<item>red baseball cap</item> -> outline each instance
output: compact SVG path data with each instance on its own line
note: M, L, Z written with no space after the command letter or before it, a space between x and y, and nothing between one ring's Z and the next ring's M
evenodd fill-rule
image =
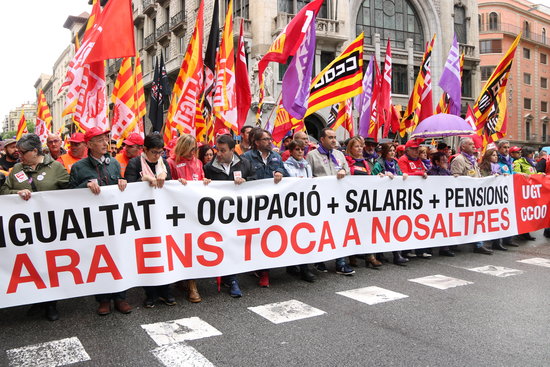
M130 146L135 145L140 145L140 146L144 144L144 140L142 136L140 134L136 133L131 133L123 142L123 143Z
M420 144L425 140L421 139L412 139L414 140L409 140L405 145L406 148L416 148L420 147Z
M84 135L84 140L85 142L89 142L92 138L101 135L107 134L111 131L109 130L103 130L98 127L94 127L90 129L86 131L86 132Z
M405 149L405 145L398 145L396 149L396 151L404 151Z
M231 135L230 131L229 130L225 128L223 128L219 129L216 133L216 137L223 135Z
M510 148L509 151L511 153L516 152L520 152L522 149L520 147L514 146Z
M86 141L85 138L85 134L83 133L75 133L70 137L69 142L74 143L81 143Z

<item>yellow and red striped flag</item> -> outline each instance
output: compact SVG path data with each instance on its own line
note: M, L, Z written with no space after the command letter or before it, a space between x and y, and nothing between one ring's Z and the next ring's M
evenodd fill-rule
M135 109L137 118L138 119L137 123L139 130L144 138L144 129L143 118L146 114L146 103L144 93L142 70L140 58L139 53L137 53L135 59L134 72L133 79L134 77L135 93L135 101L136 105Z
M331 127L335 132L338 127L342 126L346 130L348 131L350 137L354 136L354 131L352 111L352 99L350 98L340 102L334 123Z
M137 132L137 123L135 107L135 86L131 60L130 56L123 59L115 84L111 100L114 104L111 132L112 138L117 141L118 148L130 133Z
M203 44L204 22L204 0L201 0L198 11L194 30L189 43L177 78L173 88L164 134L165 144L172 139L176 133L176 129L181 133L191 133L195 136L194 122L196 111L196 101L202 87L203 67L203 58L202 54Z
M28 132L26 121L24 114L24 109L23 111L22 109L20 118L17 129L16 138L14 139L18 140L25 134L29 133Z
M35 134L39 136L41 141L44 146L47 140L48 134L51 130L52 126L52 117L44 94L42 89L39 89L38 95L37 110L37 115L35 129Z
M230 129L236 134L238 134L238 118L236 92L235 67L234 47L233 38L233 0L230 0L227 11L224 28L217 58L216 71L217 78L216 81L214 99L214 110L215 116L221 120L226 127Z

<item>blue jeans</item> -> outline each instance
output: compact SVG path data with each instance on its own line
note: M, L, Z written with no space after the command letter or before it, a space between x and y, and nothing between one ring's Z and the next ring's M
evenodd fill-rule
M126 291L122 291L122 292L107 294L96 295L95 298L97 302L108 302L111 300L119 301L120 300L125 300L126 298Z

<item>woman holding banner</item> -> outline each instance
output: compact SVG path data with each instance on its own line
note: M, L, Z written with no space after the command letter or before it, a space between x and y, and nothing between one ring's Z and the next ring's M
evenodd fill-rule
M409 174L403 174L399 166L398 162L395 158L396 153L396 149L393 143L389 142L381 144L381 149L380 156L376 162L372 170L372 175L384 174L388 176L393 179L394 176L403 176L403 180L407 178ZM393 263L396 265L404 266L409 260L401 255L401 251L393 251Z
M35 134L26 134L15 144L19 154L20 163L15 164L1 189L1 194L16 194L26 201L32 198L32 192L36 192L63 189L69 188L69 175L61 163L56 161L49 155L45 155L42 149L42 144L39 137ZM56 301L50 301L35 305L30 309L43 309L45 313L45 317L50 321L54 321L59 319L59 314L56 307Z

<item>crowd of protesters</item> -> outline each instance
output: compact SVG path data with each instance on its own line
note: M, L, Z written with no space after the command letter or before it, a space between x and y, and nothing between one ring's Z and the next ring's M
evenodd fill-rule
M501 140L481 154L471 137L461 138L457 148L458 153L444 142L431 146L420 140L409 140L403 145L389 141L380 144L373 139L356 136L338 144L334 130L326 128L321 131L318 144L313 144L306 133L300 132L285 137L280 148L275 145L269 131L256 127L246 126L241 129L239 144L225 128L217 132L214 146L198 143L193 136L184 134L165 145L161 135L153 134L143 137L138 134L130 134L119 149L116 141L110 140L109 131L93 128L84 133L74 133L68 140L68 152L62 148L62 140L58 135L50 134L44 147L36 134L27 134L18 140L10 139L0 142L0 194L18 194L24 200L31 200L32 192L74 188L88 188L94 195L101 195L101 186L116 185L120 191L124 191L127 183L142 181L161 190L167 180L177 180L184 186L189 181L201 181L207 186L212 180L231 181L238 185L251 180L272 180L275 184L287 177L303 178L333 176L338 180L348 175L372 175L392 178L397 177L420 176L428 180L428 176L460 176L479 177L514 174L550 174L550 157L543 151L537 152L534 148L511 146L507 140ZM335 259L335 273L347 276L353 275L361 259L369 267L378 268L391 261L382 253L361 255ZM98 315L106 315L112 312L112 306L121 313L130 313L132 308L126 300L126 292L96 295ZM144 307L152 309L158 301L172 307L176 302L171 285L144 287L145 296ZM315 272L329 272L325 263L288 266L286 271L308 282L316 282ZM506 251L508 246L518 246L513 237L494 240L489 243L477 242L472 244L474 253L490 255L495 250ZM425 248L412 251L394 251L392 261L395 265L404 266L413 258L431 258L434 254L432 249ZM242 297L237 274L222 277L220 282L229 289L230 297ZM32 306L44 311L46 318L52 321L59 319L55 301ZM201 302L201 297L195 280L186 280L185 285L189 302ZM260 287L269 287L269 268L255 271ZM438 255L452 257L460 250L458 246L443 246L438 249ZM517 237L522 240L535 240L528 232ZM543 234L550 238L550 228Z

